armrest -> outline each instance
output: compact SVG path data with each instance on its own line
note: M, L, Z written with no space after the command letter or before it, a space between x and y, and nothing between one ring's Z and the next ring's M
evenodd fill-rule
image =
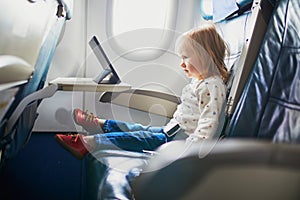
M121 92L106 92L101 95L99 101L103 103L110 103L123 106L127 106L127 107L159 115L164 116L171 118L176 109L177 106L180 102L180 98L171 94L166 93L152 90L138 89L132 89Z
M53 96L54 94L57 90L57 85L51 85L28 95L24 98L22 100L18 105L10 117L7 121L7 124L6 131L3 136L7 136L11 131L13 127L16 123L22 113L27 105L34 101L39 100Z

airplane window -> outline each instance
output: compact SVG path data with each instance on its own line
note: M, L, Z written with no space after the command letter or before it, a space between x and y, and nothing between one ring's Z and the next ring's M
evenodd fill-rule
M175 28L177 5L177 1L171 0L126 0L128 1L120 0L112 0L108 2L107 14L111 16L107 16L107 33L110 40L109 42L114 50L121 56L131 60L148 60L156 58L167 50L173 37L173 31Z
M213 16L213 1L211 0L201 0L200 6L201 14L202 12L202 17L206 20L212 20Z
M115 15L114 16L114 22L112 25L112 30L114 35L118 35L125 32L134 30L140 28L164 28L164 17L167 7L167 1L155 0L132 0L128 1L121 0L115 1L113 10ZM155 14L153 14L154 12L155 10Z

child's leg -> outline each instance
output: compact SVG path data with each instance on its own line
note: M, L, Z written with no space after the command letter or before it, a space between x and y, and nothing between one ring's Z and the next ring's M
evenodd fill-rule
M148 131L154 133L158 133L162 132L162 127L145 126L137 123L133 123L120 121L116 120L105 120L103 121L102 122L102 129L105 133L112 132L127 132L144 131Z
M133 132L113 132L102 134L98 134L94 135L94 140L93 144L96 145L93 147L104 149L102 148L108 149L112 148L114 149L118 148L126 150L133 151L141 152L144 150L149 150L153 151L154 150L161 145L172 139L168 137L162 132L163 131L154 133L149 131L135 131Z
M102 129L104 132L104 134L99 134L87 136L84 137L84 142L85 142L94 148L120 148L126 150L142 152L144 150L155 150L159 146L172 139L168 137L163 133L163 128L161 127L144 126L140 124L126 122L115 120L104 120L98 123L102 125Z
M73 116L75 123L81 126L85 129L91 133L98 133L103 131L106 132L128 132L140 130L148 130L152 132L160 132L160 127L159 129L155 127L148 126L144 126L140 124L131 123L114 120L109 120L98 118L97 116L92 113L88 113L83 111L79 109L74 109L73 114Z
M56 137L60 144L78 158L82 158L87 152L98 148L105 149L118 149L118 148L126 150L139 152L143 152L143 150L154 150L161 145L173 139L166 136L164 132L163 133L163 128L159 127L143 126L139 124L133 124L122 122L110 120L107 124L114 125L123 125L127 128L132 130L137 128L146 130L142 130L130 132L112 132L86 136L82 134L70 135L61 134L57 134ZM115 129L121 130L120 126L116 126Z

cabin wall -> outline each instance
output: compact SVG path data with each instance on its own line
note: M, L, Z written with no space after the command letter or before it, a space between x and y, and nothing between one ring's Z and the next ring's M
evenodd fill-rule
M91 51L88 42L93 35L97 35L100 41L103 45L107 54L112 61L122 81L131 85L135 88L144 88L157 90L179 95L183 86L188 82L179 64L180 59L174 56L174 42L179 34L188 30L200 23L201 19L199 13L199 2L196 0L191 0L187 1L179 0L177 13L176 28L171 44L164 54L157 58L146 62L128 60L116 54L107 41L109 40L106 28L107 5L108 1L89 0L91 1L74 1L74 15L71 21L66 24L64 35L56 50L47 81L50 81L58 77L93 77L102 70ZM164 117L153 115L124 107L108 104L99 103L98 100L101 93L85 92L63 92L59 91L53 97L43 100L38 110L39 115L34 127L34 131L38 132L49 131L83 131L75 126L72 117L72 110L75 108L80 108L97 114L104 118L112 118L122 120L139 122L145 124L162 125L166 123L168 119ZM150 36L142 35L146 38Z

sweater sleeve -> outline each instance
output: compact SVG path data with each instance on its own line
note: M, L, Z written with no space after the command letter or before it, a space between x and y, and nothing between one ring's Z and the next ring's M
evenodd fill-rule
M223 86L218 84L211 84L211 85L206 83L198 89L196 91L200 113L200 117L199 117L197 126L194 132L187 139L187 141L191 141L195 142L214 137L219 124L219 118L225 99L225 92Z

